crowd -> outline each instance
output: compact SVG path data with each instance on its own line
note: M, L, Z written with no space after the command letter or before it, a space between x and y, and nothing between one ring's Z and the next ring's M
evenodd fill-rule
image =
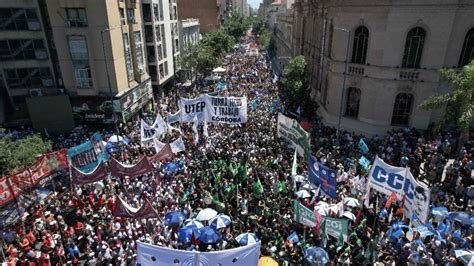
M326 126L316 118L311 122L312 152L320 162L338 172L337 199L331 199L307 184L305 180L294 181L291 172L294 149L277 136L277 111L273 107L278 98L278 85L264 55L248 56L242 45L223 60L228 71L223 78L227 84L227 89L217 90L222 95L247 96L249 103L256 99L257 104L248 110L249 118L247 123L233 126L216 124L208 126L209 136L200 135L199 142L195 144L191 125L181 124L181 130L187 149L170 160L180 167L177 171L169 172L164 168L169 161L153 163L162 183L154 187L151 173L133 179L110 176L97 184L76 187L58 188L48 199L28 207L17 224L3 233L3 251L8 265L132 265L136 258L136 242L140 241L176 249L207 251L228 249L240 246L235 236L247 232L254 233L260 241L262 256L271 256L283 265L301 265L304 260L304 250L312 246L323 247L328 253L331 264L344 265L375 263L381 265L463 265L454 250L472 250L473 232L471 225L452 221L447 217L433 217L430 221L434 231L442 233L423 236L414 229L414 222L397 212L402 203L398 201L387 210L383 210L387 197L372 193L368 206L362 204L366 188L362 185L367 173L357 162L361 154L357 144L362 136L349 132L338 132L335 128ZM445 206L450 211L462 211L471 216L473 212L474 180L471 173L474 168L474 147L472 142L466 142L461 149L457 149L460 132L453 130L436 133L421 133L413 129L399 129L382 136L365 139L370 151L365 155L370 161L377 155L392 166L408 166L416 177L430 186L433 207ZM323 236L317 229L304 227L294 221L292 200L298 200L307 207L313 208L321 202L337 203L347 197L357 198L361 205L345 208L355 214L356 219L349 219L350 235L343 244L337 238ZM186 244L178 240L178 232L181 224L167 224L164 220L166 213L179 210L192 219L201 209L211 208L230 217L231 225L219 229L221 240L213 244L205 244L195 239ZM140 156L155 154L154 147L141 144L139 123L122 126L120 133L129 139L131 143L122 146L123 151L113 156L127 164L135 164ZM145 197L149 199L162 218L138 220L115 218L112 214L116 194L133 207L143 206ZM158 108L163 118L178 111L177 100L180 96L191 98L200 94L199 87L188 91L178 90L161 99ZM86 127L77 129L69 136L61 136L55 140L55 148L71 147L85 141L94 131ZM307 171L305 159L299 157L297 173L305 177ZM170 142L178 138L181 133L173 130L160 141ZM307 187L310 197L299 198L295 192ZM391 234L402 225L407 225L400 236ZM287 239L294 231L299 237L298 241ZM444 171L448 158L455 158L454 162ZM114 132L101 131L105 139ZM329 212L328 216L339 217L337 212Z

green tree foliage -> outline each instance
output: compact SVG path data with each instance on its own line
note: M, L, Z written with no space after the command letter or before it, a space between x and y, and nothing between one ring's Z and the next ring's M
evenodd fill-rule
M250 20L246 19L240 14L234 14L226 20L224 24L224 29L228 34L232 36L237 40L245 35L246 31L249 29L250 25Z
M201 41L204 45L206 45L212 49L213 49L213 55L216 57L220 57L224 54L231 51L233 48L235 44L235 38L228 34L223 30L218 30L218 31L207 33Z
M264 30L266 30L266 27L264 18L259 16L257 16L252 18L252 31L254 35L258 35Z
M38 156L51 151L52 149L51 143L42 139L40 135L36 134L23 139L18 140L14 140L8 135L0 139L0 176L8 175L12 173L16 170L26 167L28 165L33 163L37 156Z
M307 88L306 84L305 73L306 64L304 56L299 55L292 59L285 67L283 71L282 80L282 84L284 88L284 94L287 101L287 106L292 110L297 110L298 106L302 106L306 104L306 100L310 98L308 94Z
M271 41L271 39L269 31L265 28L264 27L258 36L258 37L257 41L259 45L263 47L267 50L269 49Z
M425 100L420 106L422 109L427 110L438 109L446 107L446 112L442 124L449 124L453 121L458 125L464 129L464 139L465 141L469 133L469 129L474 121L474 60L471 63L463 67L461 71L453 69L445 69L441 70L441 74L452 86L452 90L444 95L434 95Z

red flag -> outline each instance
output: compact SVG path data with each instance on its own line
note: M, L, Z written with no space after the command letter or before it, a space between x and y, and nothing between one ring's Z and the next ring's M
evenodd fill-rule
M397 197L395 193L393 191L386 203L385 208L386 209L388 210L390 207L392 203L392 202L397 200Z

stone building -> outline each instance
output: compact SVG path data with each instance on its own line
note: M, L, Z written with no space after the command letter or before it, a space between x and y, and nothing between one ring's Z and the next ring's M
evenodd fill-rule
M296 0L295 4L293 53L304 55L308 64L309 80L312 98L319 104L318 113L328 124L367 134L382 134L393 128L408 127L426 129L430 123L438 120L441 115L440 111L422 111L418 106L431 95L446 92L449 88L440 78L439 70L444 67L455 68L465 65L474 58L474 2L470 0L403 0L399 1L377 0Z

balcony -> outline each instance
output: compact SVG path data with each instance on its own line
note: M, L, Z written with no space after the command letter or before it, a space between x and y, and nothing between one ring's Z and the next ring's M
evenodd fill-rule
M152 43L154 40L153 31L153 27L150 25L146 25L145 28L145 39L146 43Z
M404 80L415 81L419 79L420 73L418 70L403 70L399 72L399 80Z
M365 72L365 68L362 66L349 66L348 69L348 74L350 75L363 76Z

